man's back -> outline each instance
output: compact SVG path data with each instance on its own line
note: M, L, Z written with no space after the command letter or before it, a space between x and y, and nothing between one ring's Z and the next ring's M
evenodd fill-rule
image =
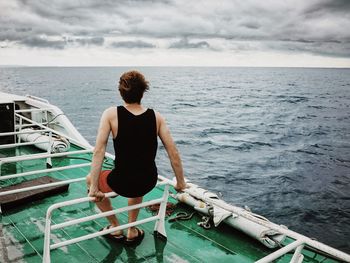
M157 130L156 117L153 110L148 109L140 114L136 115L129 111L123 106L117 107L117 117L118 127L117 136L113 139L115 154L115 167L112 172L108 177L108 183L113 190L121 195L128 197L136 197L145 195L148 192L156 185L158 175L155 160L158 145L157 140Z

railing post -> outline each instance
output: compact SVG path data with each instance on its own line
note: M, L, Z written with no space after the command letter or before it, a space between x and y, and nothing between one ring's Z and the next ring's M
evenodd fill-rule
M52 137L52 131L49 131L49 144L47 148L47 153L50 154L51 154L52 150L51 152L53 144ZM48 168L52 168L52 161L50 155L47 159L46 164Z
M19 130L17 131L21 131L22 129L22 127L23 121L21 117L19 120ZM21 138L22 137L18 136L18 143L21 143ZM17 141L16 138L17 140L17 135L15 135L15 143L16 145Z
M51 218L52 210L49 208L46 215L46 219L44 236L44 240L43 255L43 263L50 263L50 249L51 231Z
M256 263L269 263L284 255L290 251L291 251L301 246L305 243L305 240L301 239L300 240L296 240L293 242L279 249L274 252L255 262Z
M160 234L162 237L167 238L166 232L165 229L165 219L167 203L169 195L169 185L167 184L165 184L162 200L158 213L159 218L156 222L154 232L156 234Z
M301 255L302 248L303 250L304 245L299 245L301 246L298 246L294 253L292 258L290 262L291 263L299 263L303 262L304 257L302 253Z

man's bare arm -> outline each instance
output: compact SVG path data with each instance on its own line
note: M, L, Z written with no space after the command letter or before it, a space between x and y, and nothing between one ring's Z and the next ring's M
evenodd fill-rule
M177 183L175 187L177 191L183 190L186 186L183 170L182 163L179 152L178 151L169 130L164 118L158 113L157 114L157 119L159 120L158 129L158 134L168 154L173 170L174 171Z
M108 139L111 129L109 118L111 110L107 108L102 115L98 132L96 140L96 144L94 149L93 156L90 173L91 180L90 191L89 195L94 197L100 198L105 195L99 191L98 185L99 177L101 171L107 145Z

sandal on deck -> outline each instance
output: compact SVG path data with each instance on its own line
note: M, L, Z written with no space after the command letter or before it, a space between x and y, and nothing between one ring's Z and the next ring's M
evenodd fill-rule
M143 230L139 230L141 229L135 227L136 231L137 229L138 234L137 236L131 239L126 238L124 242L124 244L128 245L129 246L133 245L138 244L143 240L144 236L144 234L145 234Z
M111 233L105 235L103 235L107 238L114 241L118 242L122 242L124 241L126 237L122 234L118 235L115 235ZM109 225L105 227L99 230L101 231L109 229L113 226Z

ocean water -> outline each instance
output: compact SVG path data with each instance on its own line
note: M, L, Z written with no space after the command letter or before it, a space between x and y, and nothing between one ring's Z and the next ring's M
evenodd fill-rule
M151 90L145 94L143 102L146 106L160 111L165 117L181 154L186 177L193 182L218 194L227 202L241 206L248 205L252 211L265 216L276 223L285 225L294 230L350 253L350 69L244 68L195 68L147 67L138 69L144 73L150 82ZM29 94L45 98L62 109L82 134L93 144L95 139L100 116L105 108L123 103L117 91L117 82L121 73L132 68L111 67L81 68L0 68L0 91L23 95ZM159 173L170 178L174 176L164 149L160 144L157 159ZM111 142L107 151L112 152Z

